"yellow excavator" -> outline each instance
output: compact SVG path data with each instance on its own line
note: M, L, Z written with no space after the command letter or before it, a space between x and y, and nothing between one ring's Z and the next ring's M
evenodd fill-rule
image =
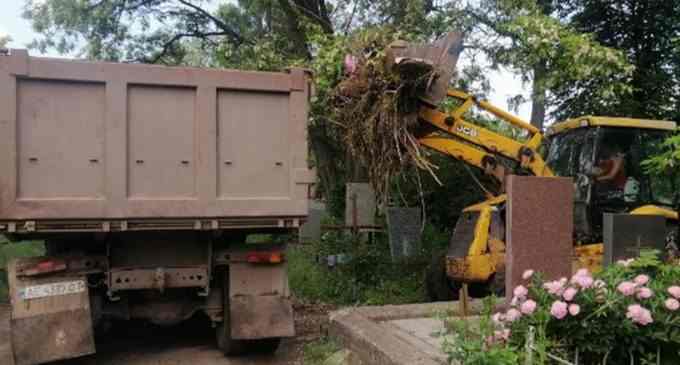
M452 33L433 45L413 45L397 41L388 49L387 60L395 70L414 63L431 65L440 77L431 81L419 111L420 124L417 135L420 144L480 169L497 181L496 190L483 188L487 194L487 200L464 209L457 222L445 257L436 259L426 279L428 294L432 300L454 300L462 283L469 283L473 294L484 295L491 292L500 293L504 289L505 235L505 196L503 192L504 177L509 174L531 175L545 177L557 176L572 177L574 184L574 268L587 268L594 271L601 269L603 253L602 235L603 213L626 213L664 216L667 220L667 250L677 251L676 237L678 214L673 208L677 206L676 176L649 176L642 167L642 162L661 151L663 140L676 130L676 123L668 121L586 116L553 124L544 133L529 123L491 104L465 92L447 89L462 47L461 34ZM473 122L481 116L501 123L500 128ZM450 106L443 111L442 104Z

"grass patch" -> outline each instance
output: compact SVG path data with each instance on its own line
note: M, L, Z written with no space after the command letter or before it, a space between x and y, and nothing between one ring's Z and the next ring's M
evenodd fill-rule
M287 253L289 263L288 273L291 290L295 296L303 300L341 305L376 305L417 303L426 301L425 286L425 274L434 252L439 252L448 245L448 234L439 231L428 225L423 234L420 252L413 257L396 262L392 262L387 235L376 235L370 243L365 240L353 242L352 238L340 232L332 231L324 233L320 241L311 244L291 246ZM345 254L348 262L329 268L323 261L328 255Z
M8 301L8 285L6 269L8 261L14 258L25 257L39 256L44 254L44 245L42 241L23 241L10 243L4 236L0 235L0 302L4 302Z
M321 241L313 244L291 246L288 251L288 273L291 290L296 297L308 301L329 303L339 305L376 305L418 303L426 300L424 277L429 261L430 249L424 249L422 254L407 260L392 262L386 238L377 237L372 243L364 242L353 245L350 239L334 232L328 232ZM322 261L317 260L335 254L344 254L355 258L346 263L330 268Z
M303 348L303 363L310 365L321 365L333 354L340 350L340 346L331 339L327 337L323 337L315 341L305 344Z

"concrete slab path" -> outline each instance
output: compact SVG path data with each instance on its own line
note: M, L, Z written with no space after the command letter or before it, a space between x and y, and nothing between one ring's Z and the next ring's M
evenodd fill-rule
M441 348L441 338L435 335L443 330L443 321L439 320L439 315L460 316L459 302L443 302L435 303L372 307L360 307L345 309L331 313L329 333L347 349L353 353L353 365L438 365L447 364L447 359ZM471 301L468 315L478 314L482 307L481 301Z

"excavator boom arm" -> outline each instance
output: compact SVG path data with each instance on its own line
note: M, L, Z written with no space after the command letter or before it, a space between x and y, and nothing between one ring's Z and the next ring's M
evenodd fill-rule
M485 101L477 100L474 96L458 90L449 90L447 96L458 100L460 105L448 113L443 112L424 102L419 113L419 118L424 122L434 127L436 131L419 136L419 143L434 150L446 154L476 167L484 169L486 162L485 157L496 160L496 156L502 156L517 162L521 168L536 176L553 176L552 172L543 159L538 150L543 140L543 136L537 128L515 116ZM465 113L475 106L494 115L501 120L521 130L526 131L528 137L525 142L517 140L482 126L464 120Z

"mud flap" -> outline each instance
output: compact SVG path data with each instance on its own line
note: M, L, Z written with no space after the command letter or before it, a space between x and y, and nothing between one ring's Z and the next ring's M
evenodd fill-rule
M276 337L290 337L295 336L292 305L289 299L283 298L279 296L256 296L248 295L242 296L232 297L230 305L231 325L232 338L237 339L256 339Z
M243 262L232 262L230 266L229 284L231 333L233 339L258 339L278 337L291 337L295 335L292 304L289 298L288 282L285 263L273 265L255 265Z
M8 266L8 274L12 307L11 316L11 341L16 365L29 365L93 354L95 349L88 289L85 276L52 275L33 277L17 277L16 267L37 260L37 258L11 260Z

